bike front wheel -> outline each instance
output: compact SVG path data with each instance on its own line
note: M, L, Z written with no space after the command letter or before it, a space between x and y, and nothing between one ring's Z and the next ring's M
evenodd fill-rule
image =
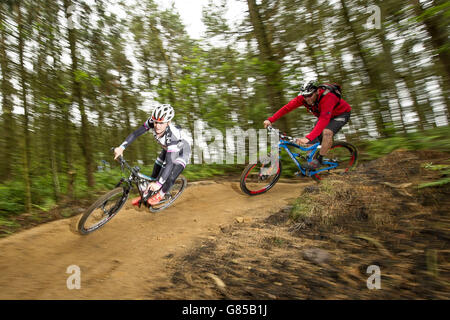
M117 187L106 194L100 198L87 209L80 219L77 226L78 232L83 235L88 234L98 229L104 225L112 219L120 210L125 203L128 197L128 193L125 189L121 187Z
M243 192L251 196L259 195L264 193L271 189L275 185L279 179L281 175L282 169L281 162L277 159L273 164L269 156L264 159L259 161L255 164L249 164L244 170L241 175L240 182L240 187Z

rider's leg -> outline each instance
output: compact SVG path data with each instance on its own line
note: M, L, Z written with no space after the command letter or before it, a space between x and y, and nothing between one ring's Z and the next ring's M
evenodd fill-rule
M155 180L159 178L160 173L164 163L167 151L163 149L159 155L158 156L153 167L153 169L151 177ZM136 206L138 206L139 202L142 198L140 196L133 199L132 200L132 204ZM147 188L143 193L144 197L146 197L150 189L150 184L148 184Z
M323 138L322 132L318 137L308 143L308 145L312 146L313 145L319 142L320 144L322 141L322 136ZM311 150L307 152L307 156L309 157L314 150Z
M181 164L177 164L179 163L175 164L171 173L171 174L167 180L164 184L161 189L162 193L166 193L171 189L175 182L178 177L184 169L184 166Z
M159 192L155 193L148 201L149 204L154 205L158 204L161 200L163 200L166 193L171 189L175 182L178 177L184 169L184 166L180 164L175 164L172 169L171 173L161 188Z
M333 143L333 137L349 120L350 116L350 112L346 112L334 118L332 118L327 126L323 131L320 137L321 139L321 148L318 155L317 159L312 160L307 166L310 169L316 169L323 164L323 156L325 156L330 149Z
M154 165L153 167L153 171L151 177L155 179L157 179L158 178L164 163L167 152L167 151L163 149L156 160Z
M312 145L311 146L319 142L321 142L322 138L322 132L320 135L313 140L308 143L308 145ZM309 157L314 150L311 150L307 152L307 156ZM317 125L318 121L319 120L317 120L314 125L314 127Z
M305 164L305 167L310 170L313 170L318 168L323 164L322 162L322 158L321 151L319 151L319 155L318 155L317 159L313 159L309 162ZM321 144L321 148L323 148L324 139L324 135L325 131L323 131L317 138L309 142L310 146L319 142ZM308 152L308 156L309 158L310 154L315 150L312 150Z
M161 190L164 194L170 190L170 189L173 185L175 181L184 169L186 165L189 160L191 152L190 147L190 145L186 142L184 142L181 147L179 152L175 157L174 155L175 160L173 161L174 165L170 175L169 176L161 189Z
M173 185L176 179L183 170L190 157L190 146L188 142L183 140L183 141L177 144L176 148L172 148L172 151L169 150L166 157L166 164L164 168L160 173L157 181L162 185L160 191L151 197L148 201L149 204L154 205L160 202L163 198L165 194Z
M319 152L319 160L321 163L321 158L327 154L333 143L333 138L334 134L332 130L328 129L324 129L322 134L323 134L322 142L321 144L321 148Z
M321 147L318 158L321 163L322 161L322 157L326 155L331 148L333 143L333 139L334 135L338 133L347 122L349 121L351 113L347 112L340 115L334 118L332 118L326 128L323 130L322 135Z

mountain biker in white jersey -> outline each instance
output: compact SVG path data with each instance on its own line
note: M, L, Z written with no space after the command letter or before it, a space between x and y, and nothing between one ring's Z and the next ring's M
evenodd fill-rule
M115 159L122 155L124 151L136 138L150 130L157 141L163 148L157 159L153 168L152 178L156 179L154 182L150 183L147 189L144 193L144 197L149 190L154 191L160 190L147 200L149 205L156 205L163 199L165 194L169 191L177 178L185 168L191 154L191 149L186 137L182 135L181 127L174 125L171 121L175 114L173 107L168 104L163 104L158 106L154 109L150 118L140 127L128 136L120 146L114 149ZM142 197L138 197L132 200L132 205L137 205Z

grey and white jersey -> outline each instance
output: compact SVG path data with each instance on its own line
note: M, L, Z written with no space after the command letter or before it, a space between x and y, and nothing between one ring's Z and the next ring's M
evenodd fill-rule
M179 152L183 144L185 144L189 141L186 136L183 132L180 127L172 123L168 125L165 132L159 138L156 134L154 129L155 125L152 119L150 117L146 122L135 131L129 135L121 145L122 147L126 148L138 137L147 132L151 130L153 136L163 148L165 150L168 152Z
M189 161L191 153L190 145L186 136L183 132L180 127L171 123L168 125L164 133L159 138L154 129L154 122L149 118L146 122L127 137L121 145L122 147L127 148L135 139L148 131L151 131L155 139L164 149L160 154L155 165L164 166L164 168L159 175L158 181L161 185L165 183L169 177L175 165L180 164L184 169Z
M170 123L161 137L159 138L154 130L151 131L154 137L161 146L166 150L170 152L176 152L180 150L174 147L183 140L187 141L187 137L183 133L180 127L172 123ZM153 121L149 118L145 123L144 126L148 130L153 129L154 125Z

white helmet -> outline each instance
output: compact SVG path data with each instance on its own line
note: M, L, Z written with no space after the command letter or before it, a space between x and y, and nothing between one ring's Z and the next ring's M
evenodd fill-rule
M169 104L163 104L158 106L153 110L151 118L153 121L164 122L169 122L174 117L175 113L173 107Z
M300 94L301 95L307 96L310 95L316 91L318 87L318 85L316 81L315 80L311 80L302 84L299 95Z

